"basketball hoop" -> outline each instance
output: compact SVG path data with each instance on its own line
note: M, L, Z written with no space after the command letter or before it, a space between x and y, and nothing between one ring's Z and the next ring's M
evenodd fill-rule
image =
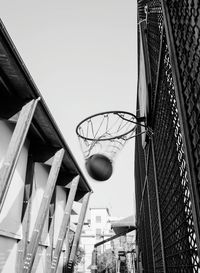
M78 136L80 144L84 157L86 161L86 167L90 175L96 180L101 181L105 181L111 176L112 172L112 164L113 160L116 155L124 146L126 142L130 139L135 137L140 134L145 133L150 134L151 131L149 129L145 124L145 117L137 117L133 114L128 112L122 111L107 111L90 116L79 123L76 128L76 132ZM142 132L138 133L137 126L141 126L146 128L146 130ZM105 166L109 166L107 170L106 170ZM101 164L102 168L98 169L99 168ZM95 165L95 170L93 168Z

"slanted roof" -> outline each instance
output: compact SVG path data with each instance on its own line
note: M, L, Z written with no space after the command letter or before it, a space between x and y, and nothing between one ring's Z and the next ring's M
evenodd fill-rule
M92 191L77 163L70 149L64 139L43 98L16 49L1 20L0 21L0 88L1 92L0 99L0 118L8 119L20 111L23 106L28 102L34 99L41 98L37 105L28 135L29 138L32 144L32 151L40 151L34 155L37 162L44 162L50 158L58 150L62 148L65 150L65 154L58 179L58 183L68 184L75 176L80 175L80 180L76 196L76 200L79 200L87 192ZM72 117L65 117L67 125L67 119Z
M135 220L133 215L132 215L130 216L129 216L125 218L119 219L121 220L111 222L111 227L117 235L118 234L124 233L125 234L136 229Z
M110 237L109 238L102 241L98 242L94 245L95 248L103 244L115 239L119 237L127 234L127 233L132 231L136 229L136 227L134 223L134 217L132 214L131 216L121 219L120 220L111 222L111 228L114 230L115 234L114 236Z

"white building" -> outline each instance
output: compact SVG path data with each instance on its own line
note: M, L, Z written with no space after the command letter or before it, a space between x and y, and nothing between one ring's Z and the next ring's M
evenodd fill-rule
M112 220L108 208L104 207L100 207L98 208L90 208L90 215L89 219L84 225L82 231L80 245L84 250L85 252L85 256L83 260L79 265L78 268L78 272L82 272L86 273L87 272L91 272L90 266L92 257L92 252L96 243L104 240L114 235L114 233L111 229L111 225L110 221ZM108 243L104 244L100 247L98 247L98 251L103 252L111 247L112 242L106 242Z

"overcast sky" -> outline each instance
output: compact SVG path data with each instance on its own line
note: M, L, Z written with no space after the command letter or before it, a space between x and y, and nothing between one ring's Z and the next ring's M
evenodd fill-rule
M107 182L99 183L89 178L85 170L83 157L75 131L76 125L84 118L92 114L109 110L120 110L135 112L137 79L136 18L136 0L64 0L50 1L52 0L32 1L23 0L19 1L1 1L1 18L15 45L40 91L70 148L86 177L94 192L91 197L89 207L109 207L112 216L130 216L134 210L134 183L133 164L134 140L129 141L122 152L116 157L113 176Z

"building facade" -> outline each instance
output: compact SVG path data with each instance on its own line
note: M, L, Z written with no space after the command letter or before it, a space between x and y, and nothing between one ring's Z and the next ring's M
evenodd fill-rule
M89 218L84 224L82 231L80 245L84 250L85 252L85 256L81 264L79 265L78 270L80 272L91 272L92 253L94 249L94 245L98 242L102 241L113 236L115 234L114 233L111 229L111 222L112 218L110 215L109 209L104 207L100 207L98 208L90 208L89 210L89 214L90 212ZM98 253L102 253L107 250L112 248L112 241L105 244L98 248Z
M5 273L51 272L64 273L64 266L70 272L73 265L81 230L89 199L91 189L83 175L73 155L62 136L42 97L17 51L2 22L0 22L0 130L1 134L0 143L0 258L0 272ZM74 201L79 202L82 198L82 205L79 217L79 227L75 231L70 225L70 216L73 212L72 207Z

